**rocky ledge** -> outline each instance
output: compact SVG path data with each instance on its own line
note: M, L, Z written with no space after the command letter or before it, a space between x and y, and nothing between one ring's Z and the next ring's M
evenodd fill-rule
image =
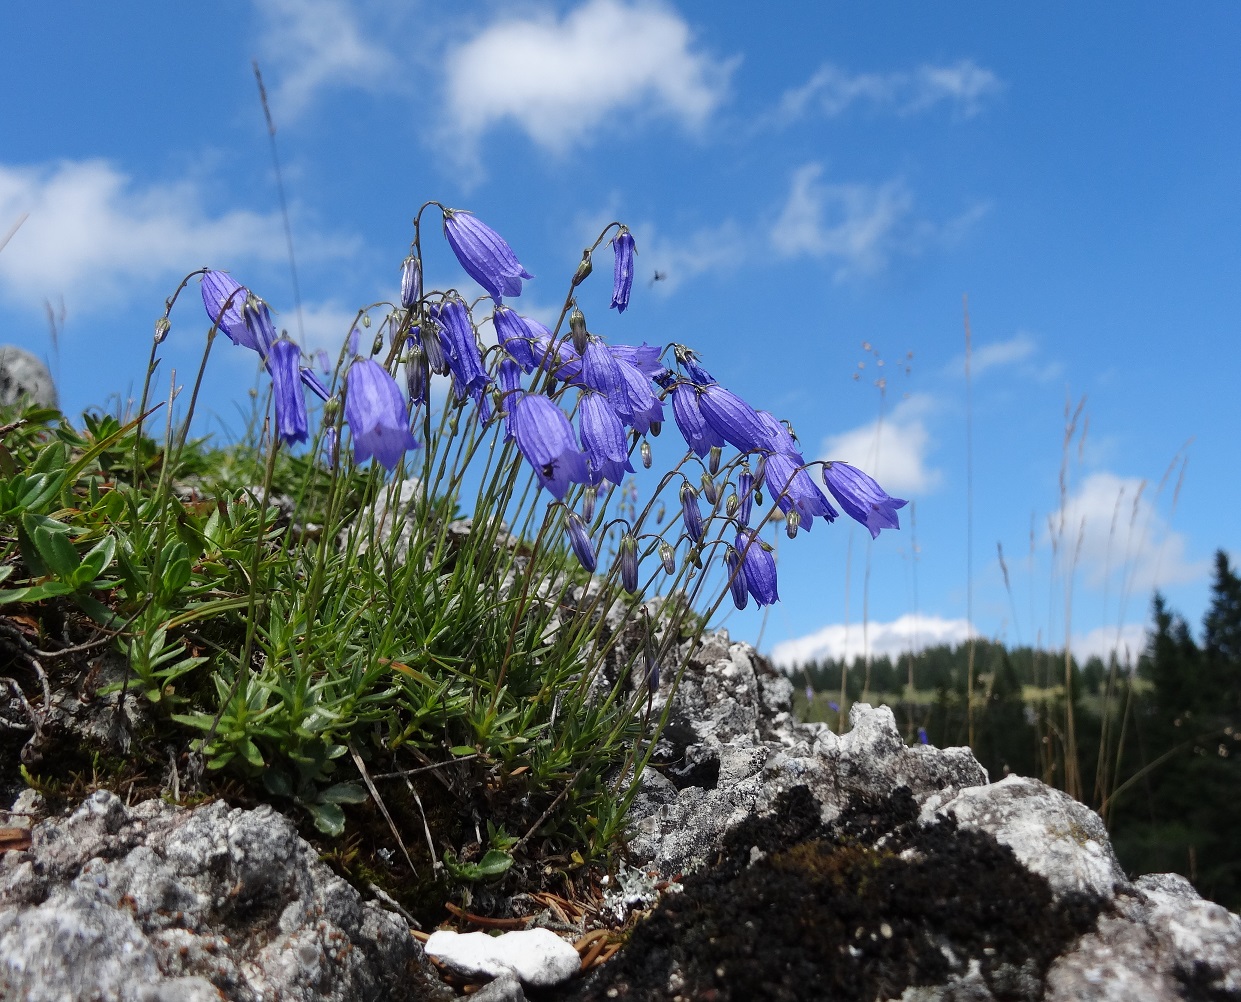
M696 651L675 696L668 727L633 807L629 867L616 875L612 919L635 907L651 910L613 961L555 988L520 982L521 963L472 998L520 999L969 999L1241 999L1241 918L1199 897L1185 880L1172 874L1131 878L1119 868L1098 815L1038 781L1011 776L992 784L968 750L904 745L888 708L856 705L846 734L791 719L791 683L748 647L716 633ZM20 846L0 856L0 997L29 999L256 1000L450 999L455 994L441 983L403 919L333 875L286 819L267 808L239 811L219 802L184 810L153 800L130 807L101 790L66 816L38 820ZM6 826L17 829L32 808L24 795ZM653 885L678 878L681 890L656 896Z

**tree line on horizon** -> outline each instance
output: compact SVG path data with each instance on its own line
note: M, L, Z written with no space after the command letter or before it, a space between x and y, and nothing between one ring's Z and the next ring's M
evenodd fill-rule
M887 703L908 741L944 746L969 745L994 781L1010 773L1036 777L1087 804L1103 816L1121 865L1130 873L1179 872L1191 880L1202 895L1241 911L1241 853L1236 849L1241 823L1241 581L1223 550L1215 555L1210 601L1198 640L1185 619L1154 593L1147 646L1131 664L1093 656L1082 663L1065 652L979 640L957 646L941 645L891 658L816 660L797 666L791 674L806 687L798 702L805 718L842 725L853 702Z

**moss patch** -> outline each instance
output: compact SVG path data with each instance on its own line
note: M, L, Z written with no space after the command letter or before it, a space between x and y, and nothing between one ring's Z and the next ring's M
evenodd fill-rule
M1055 903L1045 879L1022 868L1010 850L985 833L959 829L951 819L919 826L917 806L906 788L882 800L855 799L831 826L820 825L818 806L804 786L781 796L771 816L748 821L731 832L714 867L684 880L685 892L667 898L636 930L620 955L590 978L555 997L559 999L728 1000L897 999L907 987L941 985L975 966L996 999L1041 998L1045 973L1052 960L1093 924L1103 903L1084 899Z

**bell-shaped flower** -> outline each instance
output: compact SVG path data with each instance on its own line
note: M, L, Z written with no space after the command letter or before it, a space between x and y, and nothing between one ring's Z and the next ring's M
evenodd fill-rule
M411 254L403 261L401 269L401 304L407 309L413 307L422 296L422 266L420 258Z
M636 539L629 533L624 533L619 543L619 560L622 586L625 591L634 595L638 591L639 571L638 547Z
M675 384L672 390L672 405L674 419L680 432L688 445L700 458L704 456L714 447L723 447L725 441L706 420L699 406L699 389L692 384L683 381Z
M615 402L627 399L622 388L622 379L620 364L600 339L591 337L588 341L581 355L581 381L588 387L605 395Z
M409 428L406 406L395 379L377 362L371 359L355 358L346 375L345 414L353 439L355 462L361 463L372 457L388 470L394 469L404 452L419 445Z
M211 323L218 326L233 342L258 351L258 346L250 341L241 312L250 292L235 281L225 272L209 270L202 275L201 292L205 310Z
M751 529L743 529L738 532L735 542L736 551L740 554L745 574L746 589L759 606L770 605L779 600L777 591L776 568L773 554L766 548L756 532Z
M768 411L760 410L756 412L763 426L769 432L768 445L773 451L787 456L794 461L795 465L804 465L804 459L797 443L784 423L778 420Z
M442 305L438 317L441 327L448 365L456 383L456 390L459 397L485 386L491 381L483 365L477 340L466 305L460 299L447 299Z
M490 294L498 305L502 296L520 296L522 289L522 280L534 278L522 266L509 245L500 235L468 211L445 209L444 214L444 231L452 250L467 273Z
M656 379L667 371L661 360L662 349L655 345L649 345L644 342L640 345L609 345L608 349L617 360L627 362L634 366L650 379Z
M558 499L563 499L571 483L585 484L590 480L586 456L577 446L569 420L562 410L544 395L532 393L521 393L511 404L510 428L520 451L533 468L537 481Z
M699 365L697 355L694 351L682 345L675 345L674 354L677 361L691 381L701 386L709 385L716 382L715 378Z
M623 313L628 305L633 283L635 244L634 239L627 227L622 226L612 241L615 256L614 271L614 286L611 307L617 309L619 313Z
M550 338L550 332L543 325L522 316L507 306L500 305L493 311L493 322L499 343L505 350L521 367L524 372L531 372L536 364L532 350L532 346L540 333Z
M754 492L754 478L751 472L747 468L738 477L738 504L737 519L741 525L748 526L751 518Z
M654 423L663 422L663 405L652 389L650 379L636 366L621 360L615 360L620 379L618 392L608 395L614 408L624 423L642 435L646 434Z
M308 422L305 398L299 376L301 353L300 348L287 337L282 337L273 344L268 357L268 367L272 380L273 394L277 434L290 445L306 441L308 434Z
M768 448L769 432L753 407L736 395L718 384L714 383L699 389L698 405L706 421L723 439L743 453L760 451Z
M737 551L731 547L727 547L725 560L729 577L728 582L733 602L737 610L744 610L748 603L748 593L745 568Z
M581 518L574 512L570 511L565 514L565 526L569 539L570 545L581 566L589 572L593 573L597 565L597 558L585 524Z
M604 395L596 392L584 391L579 402L579 426L582 444L585 450L592 484L607 480L620 485L626 472L631 473L635 472L629 457L624 426Z
M907 504L907 500L890 497L870 475L848 464L840 462L828 462L823 464L823 479L828 489L847 514L868 528L875 539L883 528L900 528L896 511Z
M831 523L839 514L806 470L792 458L784 453L777 452L767 455L764 470L765 483L776 504L786 515L795 510L798 515L797 527L809 531L812 527L814 516L821 516Z
M250 294L243 305L242 313L245 335L244 341L240 340L237 343L254 349L265 362L277 337L276 333L267 303Z

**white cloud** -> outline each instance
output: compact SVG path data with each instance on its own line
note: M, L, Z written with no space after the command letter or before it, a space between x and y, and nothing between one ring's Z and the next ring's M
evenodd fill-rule
M1148 627L1140 623L1129 623L1119 627L1097 627L1084 634L1075 634L1072 639L1072 651L1079 664L1084 664L1091 656L1097 656L1107 664L1113 651L1117 652L1117 660L1120 667L1134 666L1147 645Z
M777 666L789 667L815 660L848 658L849 662L866 656L867 652L876 657L887 656L894 658L909 652L917 652L931 646L963 644L973 634L966 619L949 619L938 616L906 614L890 622L871 622L864 627L862 623L827 625L809 635L782 642L774 646L769 656Z
M638 259L644 267L635 275L638 281L644 280L662 295L669 295L684 282L706 273L735 270L744 259L746 245L744 236L735 222L728 220L718 226L699 230L682 237L666 238L657 233L653 226L638 226L635 235L638 239ZM659 281L652 281L657 271L660 276Z
M167 281L204 265L230 268L244 261L283 261L287 249L279 216L234 208L214 216L205 208L199 188L191 181L162 182L143 187L105 161L92 160L31 167L0 166L0 222L30 214L0 256L0 290L6 298L31 308L63 294L76 314L87 314L121 297L126 284ZM310 261L349 252L354 243L306 236L299 241L299 259Z
M667 115L691 130L701 128L723 99L736 60L718 60L695 49L689 25L673 10L653 1L589 0L560 19L549 13L508 17L488 26L446 56L447 128L465 139L467 160L480 136L497 123L513 122L542 147L555 152L585 140L606 121L615 129L617 112Z
M274 89L270 96L271 113L278 123L301 114L321 91L330 87L351 87L374 91L391 89L399 78L400 67L394 55L380 42L366 37L356 5L340 0L259 0L258 5L267 23L263 46L266 63L270 65Z
M831 63L824 64L804 85L786 92L780 104L780 118L787 122L798 119L813 111L829 117L839 116L854 105L864 105L902 115L915 114L945 103L960 117L971 117L980 111L985 100L999 93L1003 85L994 73L967 59L951 65L923 65L914 70L885 73L851 73Z
M883 418L824 439L819 451L819 459L846 462L863 469L871 475L891 494L903 496L927 493L935 488L941 480L941 472L927 467L927 455L933 444L925 421L934 408L933 400L926 394L915 394L901 401Z
M1108 588L1120 599L1171 585L1203 579L1209 570L1209 560L1189 560L1185 536L1173 530L1158 509L1148 483L1137 478L1123 478L1109 472L1092 472L1066 500L1062 509L1050 516L1043 538L1046 545L1055 542L1062 571L1072 571L1093 588Z

